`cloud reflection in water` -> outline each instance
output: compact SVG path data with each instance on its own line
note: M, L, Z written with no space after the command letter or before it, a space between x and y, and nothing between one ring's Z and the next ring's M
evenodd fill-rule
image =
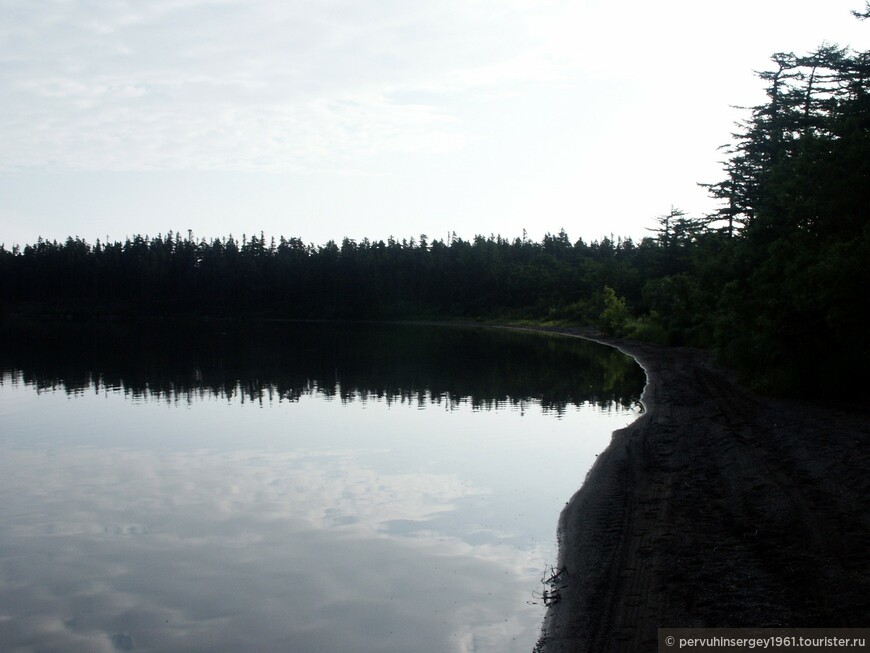
M529 604L545 565L553 560L557 515L614 429L634 419L629 409L567 405L558 418L531 401L494 410L477 410L472 402L444 407L371 399L343 402L312 394L290 402L244 402L244 395L218 398L194 395L188 402L153 401L104 387L98 392L37 389L12 373L0 387L0 584L0 642L5 650L182 651L406 652L529 651L536 640L543 607Z

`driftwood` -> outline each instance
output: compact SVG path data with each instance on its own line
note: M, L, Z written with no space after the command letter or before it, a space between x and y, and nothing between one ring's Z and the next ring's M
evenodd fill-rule
M557 570L551 565L540 580L544 588L541 593L532 593L536 600L530 603L536 604L540 601L544 606L548 607L557 603L561 600L561 590L567 586L566 580L567 572L566 568L562 567Z

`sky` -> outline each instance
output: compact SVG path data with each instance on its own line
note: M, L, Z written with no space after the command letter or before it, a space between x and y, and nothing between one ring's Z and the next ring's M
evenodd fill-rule
M864 0L357 0L0 0L0 242L7 246L77 236L90 241L191 230L196 238L260 233L322 244L331 239L447 238L449 234L539 238L564 229L572 239L596 240L611 235L641 238L673 206L698 216L716 207L698 183L721 180L721 150L745 112L735 108L763 102L763 85L752 72L767 69L773 52L809 52L825 42L867 50L870 25L850 16Z

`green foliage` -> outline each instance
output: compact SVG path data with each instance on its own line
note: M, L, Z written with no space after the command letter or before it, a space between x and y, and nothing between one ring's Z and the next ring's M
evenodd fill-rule
M641 316L629 321L626 331L626 336L639 340L663 344L671 344L669 334L662 325L661 317L654 311L646 315Z
M718 298L715 283L705 286L697 273L684 272L649 280L644 286L643 293L645 303L650 309L650 321L655 320L659 328L657 335L661 342L674 345L708 346L711 341L713 328L710 322Z
M550 322L582 324L591 324L595 322L597 317L601 312L600 303L593 298L587 300L579 300L568 304L550 307L547 312L546 319Z
M604 309L599 317L601 327L606 331L614 335L621 336L626 335L631 318L631 313L624 298L617 296L616 292L608 286L604 286L603 295Z

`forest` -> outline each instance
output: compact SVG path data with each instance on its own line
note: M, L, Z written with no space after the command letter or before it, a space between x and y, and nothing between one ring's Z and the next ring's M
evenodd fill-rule
M91 243L77 237L0 249L0 316L122 318L176 317L381 320L408 319L496 320L596 326L615 336L710 348L753 388L783 395L854 396L868 388L866 369L870 360L866 321L870 272L870 54L825 44L808 54L776 53L768 70L757 74L766 91L766 102L746 109L729 145L723 146L723 179L706 187L720 207L712 215L690 216L676 208L656 219L648 237L636 240L611 236L593 242L573 241L564 230L538 241L481 234L469 241L458 237L344 241L317 245L260 234L209 238L176 232ZM870 16L870 4L855 16L861 20Z

